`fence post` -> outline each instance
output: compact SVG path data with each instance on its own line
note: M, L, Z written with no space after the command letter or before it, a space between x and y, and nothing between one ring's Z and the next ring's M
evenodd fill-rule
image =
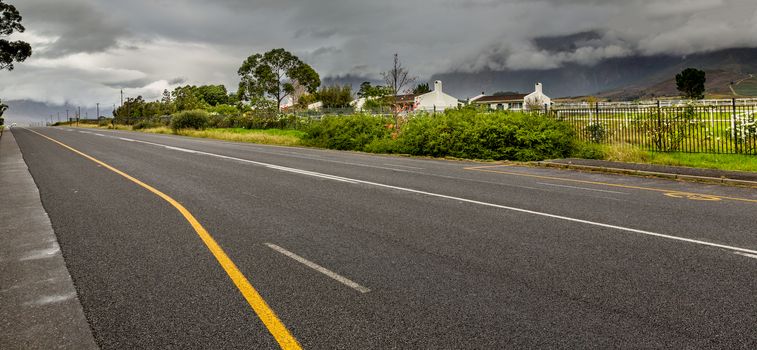
M739 144L737 136L735 126L736 128L736 120L737 114L736 116L737 111L736 106L736 99L732 97L732 105L731 126L731 131L732 137L734 141L734 149L735 153L740 153L739 150Z
M662 142L662 134L661 130L662 126L661 119L661 104L660 100L657 100L657 131L655 136L656 138L655 142L657 147L657 151L662 151L663 147Z

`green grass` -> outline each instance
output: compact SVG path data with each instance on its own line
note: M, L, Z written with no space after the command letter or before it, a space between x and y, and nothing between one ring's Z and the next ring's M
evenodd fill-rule
M81 124L77 127L84 128L101 128L132 131L159 134L173 134L185 136L223 140L229 141L288 146L297 146L301 145L301 139L305 136L305 132L296 130L274 129L255 129L233 128L211 128L203 130L185 129L179 130L175 133L171 128L164 126L165 127L148 128L136 130L130 126L117 124L114 126L99 126L92 124Z
M757 77L753 77L745 80L734 86L733 87L736 93L742 96L757 96Z
M286 136L302 138L305 134L304 132L296 130L274 129L255 129L233 128L211 128L206 131L220 132L224 132L228 133L245 135L250 134L262 134L274 136Z
M724 170L757 172L757 155L728 154L691 153L669 152L655 152L647 151L625 145L616 145L614 146L602 146L606 160L624 162L679 166Z
M263 130L234 128L217 128L201 130L185 129L179 130L175 133L170 127L159 127L157 128L150 128L136 131L149 133L166 134L175 134L185 136L240 142L289 146L296 146L301 145L301 140L305 133L297 130L267 129Z

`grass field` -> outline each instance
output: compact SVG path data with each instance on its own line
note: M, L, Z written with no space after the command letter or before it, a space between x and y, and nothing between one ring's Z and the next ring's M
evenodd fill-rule
M724 170L757 172L757 156L753 155L731 154L684 153L676 152L654 152L642 150L634 147L615 145L612 146L604 146L605 160L622 162L641 163L715 169Z
M737 85L733 86L736 93L742 96L748 96L753 97L757 96L757 77L753 77L742 81Z
M628 111L618 110L602 110L597 114L588 109L576 110L555 111L554 117L573 126L579 139L607 144L632 144L647 150L716 153L757 153L757 135L742 126L753 122L757 116L757 106L741 106L736 107L736 113L732 112L729 106L696 109L693 115L686 116L684 108L662 108L658 117L656 108L629 109Z

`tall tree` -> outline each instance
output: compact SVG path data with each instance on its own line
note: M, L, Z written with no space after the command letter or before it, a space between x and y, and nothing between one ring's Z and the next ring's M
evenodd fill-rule
M381 85L374 86L369 82L365 82L361 83L359 91L357 93L358 96L364 98L381 98L391 94L392 93L389 88Z
M8 105L4 104L1 99L0 102L0 126L1 128L4 123L4 118L2 117L4 113L8 108Z
M256 54L249 57L244 61L238 72L241 79L239 86L239 95L241 100L252 101L268 96L276 100L277 111L280 111L282 101L294 93L296 84L305 88L308 93L315 93L320 84L320 78L313 68L301 61L298 57L283 49L274 49L263 54Z
M159 113L162 115L170 115L175 113L175 107L171 93L171 92L166 89L165 88L160 101L161 108Z
M145 107L146 103L141 95L135 98L127 98L121 107L118 107L114 113L114 119L116 123L121 124L131 125L138 121L142 120L145 116Z
M174 100L174 104L176 111L182 111L191 110L202 109L207 107L207 103L199 96L198 90L199 89L195 86L188 85L186 86L177 87L172 94Z
M22 62L32 54L32 48L28 43L21 41L9 41L5 39L0 39L0 70L6 69L10 71L14 69L14 62ZM26 30L21 24L22 18L18 10L13 5L7 4L0 0L0 37L9 36L15 32L22 33Z
M418 84L413 90L413 94L419 95L417 94L423 94L431 92L431 90L428 83L424 83L422 84Z
M686 98L693 99L703 99L705 90L706 74L704 71L693 68L687 68L675 76L677 88Z
M315 96L317 100L323 103L323 108L345 108L350 107L350 103L352 100L352 87L346 84L342 86L336 85L322 87Z
M402 93L406 92L407 87L411 85L415 81L415 77L410 77L407 69L403 67L398 55L395 52L393 59L393 65L391 69L381 74L388 88L391 89L392 99L392 113L395 120L395 128L399 130L399 114L402 108L398 102L398 96Z
M215 106L221 104L228 104L228 93L224 85L205 85L203 86L199 86L196 91L199 97L211 106Z

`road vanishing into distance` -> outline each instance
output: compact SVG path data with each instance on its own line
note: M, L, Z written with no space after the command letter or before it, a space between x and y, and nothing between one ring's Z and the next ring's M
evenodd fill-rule
M654 179L484 163L422 159L300 148L279 147L96 129L13 128L13 134L38 187L89 324L100 348L258 349L275 348L344 349L661 348L757 348L757 190Z

